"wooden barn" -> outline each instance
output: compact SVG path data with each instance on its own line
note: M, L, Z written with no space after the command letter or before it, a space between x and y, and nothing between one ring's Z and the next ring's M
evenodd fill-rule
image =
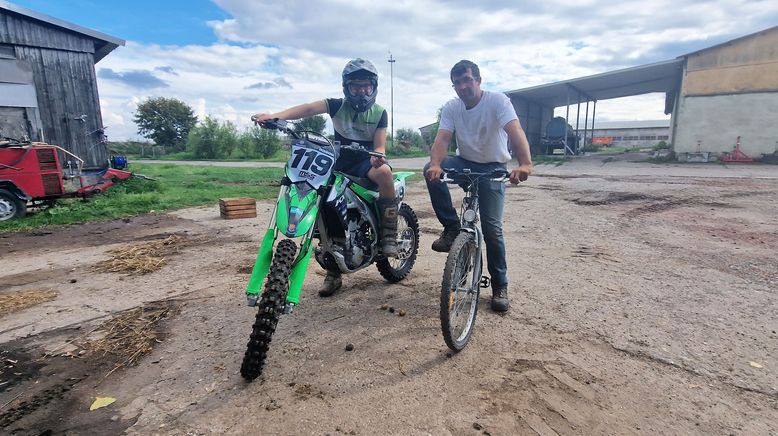
M84 159L86 168L106 167L108 161L94 65L125 41L120 39L64 21L0 0L0 137L21 138L58 145Z

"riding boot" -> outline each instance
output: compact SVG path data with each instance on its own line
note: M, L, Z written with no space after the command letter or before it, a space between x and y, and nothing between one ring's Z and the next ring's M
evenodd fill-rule
M341 274L337 272L328 271L327 275L321 287L318 292L320 297L329 297L336 293L342 286Z
M381 235L380 248L383 255L387 257L397 257L397 241L398 209L398 198L379 198L377 203L379 210L381 230Z

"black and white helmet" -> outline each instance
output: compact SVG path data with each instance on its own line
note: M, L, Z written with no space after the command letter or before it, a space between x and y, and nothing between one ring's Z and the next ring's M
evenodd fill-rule
M370 61L359 58L356 58L348 62L345 67L342 74L342 83L344 95L346 99L353 109L358 112L363 112L369 109L375 101L377 95L378 79L378 73L375 67ZM351 80L370 80L373 86L373 92L368 95L351 95L348 85Z

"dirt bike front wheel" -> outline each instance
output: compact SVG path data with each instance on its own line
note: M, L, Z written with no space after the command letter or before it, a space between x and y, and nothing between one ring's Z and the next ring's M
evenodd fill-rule
M441 289L440 310L441 327L444 340L448 347L454 351L460 351L466 346L472 334L475 324L480 286L481 264L480 253L475 233L467 232L461 232L451 245L444 270Z
M283 312L289 284L289 277L297 249L295 242L288 239L279 242L274 255L264 290L261 295L255 320L241 367L241 376L248 381L252 381L261 374L268 350L280 316Z

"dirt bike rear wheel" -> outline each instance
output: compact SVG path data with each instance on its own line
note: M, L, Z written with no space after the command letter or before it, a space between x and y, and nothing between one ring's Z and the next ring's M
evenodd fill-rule
M397 240L398 256L395 258L381 258L376 262L376 266L381 275L388 281L392 283L398 282L406 277L414 266L418 251L419 239L419 227L418 220L414 211L409 205L403 203L398 210L398 219Z
M466 346L472 334L475 324L480 286L481 271L480 252L476 235L470 232L461 232L451 245L444 270L441 289L440 310L441 327L444 340L448 347L454 351L460 351Z
M289 277L294 259L298 248L293 240L286 239L279 242L274 255L264 290L257 305L258 310L241 367L241 376L248 381L252 381L261 374L268 350L280 316L283 312L289 285Z

